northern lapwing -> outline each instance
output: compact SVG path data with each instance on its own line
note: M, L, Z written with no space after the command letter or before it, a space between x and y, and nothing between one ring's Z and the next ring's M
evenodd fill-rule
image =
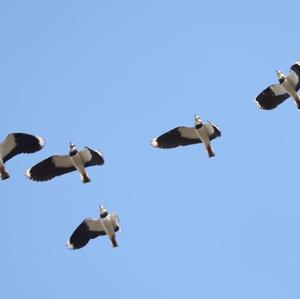
M0 145L0 167L1 181L10 178L9 174L5 168L5 162L17 155L21 153L33 153L38 151L42 149L45 143L44 139L40 137L24 133L10 133Z
M221 136L221 132L219 128L210 122L204 124L201 120L199 116L195 115L195 127L187 127L181 126L173 129L152 140L151 143L152 146L165 149L168 148L174 148L180 146L193 145L191 144L203 143L207 151L209 157L215 156L210 141L216 138Z
M282 71L276 71L279 82L278 84L274 84L268 87L259 94L255 99L257 106L262 109L270 110L275 108L291 96L295 102L299 110L300 108L300 98L297 92L300 87L300 61L298 61L292 65L289 73L287 77Z
M104 206L100 206L100 219L94 219L88 218L83 221L75 230L72 234L66 245L69 249L78 249L84 247L90 240L95 238L99 236L103 236L106 235L110 238L113 248L118 247L118 244L116 240L116 232L120 230L119 218L117 213L109 214Z
M28 178L34 181L46 181L58 176L77 170L81 173L81 179L83 183L87 183L91 181L89 177L85 168L91 166L100 165L104 165L104 160L102 155L100 151L93 150L88 147L85 147L79 152L73 143L70 143L69 148L69 155L55 155L48 158L40 162L31 168L26 171L25 174Z

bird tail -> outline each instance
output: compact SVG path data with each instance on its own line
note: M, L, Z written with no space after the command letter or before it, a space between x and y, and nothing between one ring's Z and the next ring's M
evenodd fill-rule
M6 171L4 166L2 166L1 168L0 166L1 180L4 180L10 178L10 177L7 171Z
M214 157L215 155L215 153L214 153L212 148L210 144L209 143L206 147L207 153L208 151L208 156L210 157Z
M117 243L115 235L114 234L111 238L112 246L113 248L118 247L118 243Z
M294 99L295 101L298 109L300 109L300 98L298 94L294 97Z

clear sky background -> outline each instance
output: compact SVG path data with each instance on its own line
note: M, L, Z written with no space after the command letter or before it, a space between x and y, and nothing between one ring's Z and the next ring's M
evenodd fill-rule
M12 179L0 183L1 239L0 298L123 298L130 299L147 298L264 299L300 299L300 200L299 196L300 178L300 112L290 99L273 111L259 110L252 99L268 85L277 82L276 68L288 73L290 66L300 58L299 25L300 1L159 1L17 1L0 1L0 57L1 141L11 132L25 132L43 136L47 142L45 148L37 154L18 156L6 164ZM89 168L92 183L82 184L77 172L44 183L28 181L23 174L26 169L50 155L67 153L69 140L81 148L85 145L103 151L105 166ZM202 145L166 150L152 148L149 144L151 139L179 125L193 126L195 113L219 126L223 136L213 141L216 157L209 159ZM112 249L108 238L97 238L81 250L71 251L64 247L67 239L85 217L98 217L100 203L119 214L123 232L117 236L120 248Z

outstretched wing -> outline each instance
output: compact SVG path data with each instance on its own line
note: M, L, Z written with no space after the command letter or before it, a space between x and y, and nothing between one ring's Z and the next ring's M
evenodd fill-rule
M119 214L113 213L109 216L113 224L114 230L116 232L120 230L120 223L118 215Z
M221 132L219 128L216 125L212 124L209 120L208 122L205 126L209 135L210 140L212 140L216 138L221 136Z
M174 148L180 146L184 146L194 144L201 143L201 141L196 133L194 128L186 127L180 126L182 127L177 127L167 132L156 138L151 141L151 145L155 147L162 148Z
M289 76L288 74L288 79L292 82L297 92L299 90L300 86L300 61L298 61L292 65L290 71Z
M104 228L100 220L96 220L89 218L87 218L78 226L72 234L68 242L67 241L67 246L71 249L78 249L84 247L89 241L90 240L102 235L106 235Z
M79 152L79 153L81 157L84 162L84 165L87 167L97 165L103 165L104 163L104 159L101 152L99 151L93 150L88 147L84 147L84 149Z
M44 139L40 137L24 133L10 133L5 139L1 145L0 143L0 151L3 161L5 162L12 158L13 157L21 153L33 153L42 149L45 143Z
M56 155L48 158L40 162L31 168L26 171L25 174L28 178L34 181L46 181L54 178L54 177L62 175L76 170L71 161L68 155L60 156Z
M282 86L281 84L275 84L270 86L260 93L255 99L255 101L258 107L262 109L270 110L275 108L283 102L289 97L289 95Z

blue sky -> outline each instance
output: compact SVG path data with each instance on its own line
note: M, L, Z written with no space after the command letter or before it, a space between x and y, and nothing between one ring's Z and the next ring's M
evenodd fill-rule
M290 99L273 111L263 111L256 108L253 98L268 85L276 82L276 68L288 73L291 64L300 59L300 44L297 40L299 21L295 14L300 8L300 1L251 1L245 2L229 1L17 1L0 1L0 55L1 141L10 132L25 132L43 136L47 142L45 148L36 154L19 156L6 163L12 179L1 182L0 218L1 236L0 298L90 298L94 297L125 298L141 298L272 299L300 297L299 184L299 112ZM28 181L23 174L26 169L50 155L67 153L69 140L80 148L86 145L103 151L105 166L88 169L93 182L83 185L77 172L43 183ZM193 126L195 112L204 120L211 120L221 128L223 136L212 143L217 157L209 159L201 145L169 150L154 149L149 144L149 140L179 125ZM118 236L119 248L112 249L108 239L98 238L79 251L68 251L64 246L71 233L85 217L97 217L99 204L119 213L123 230Z

